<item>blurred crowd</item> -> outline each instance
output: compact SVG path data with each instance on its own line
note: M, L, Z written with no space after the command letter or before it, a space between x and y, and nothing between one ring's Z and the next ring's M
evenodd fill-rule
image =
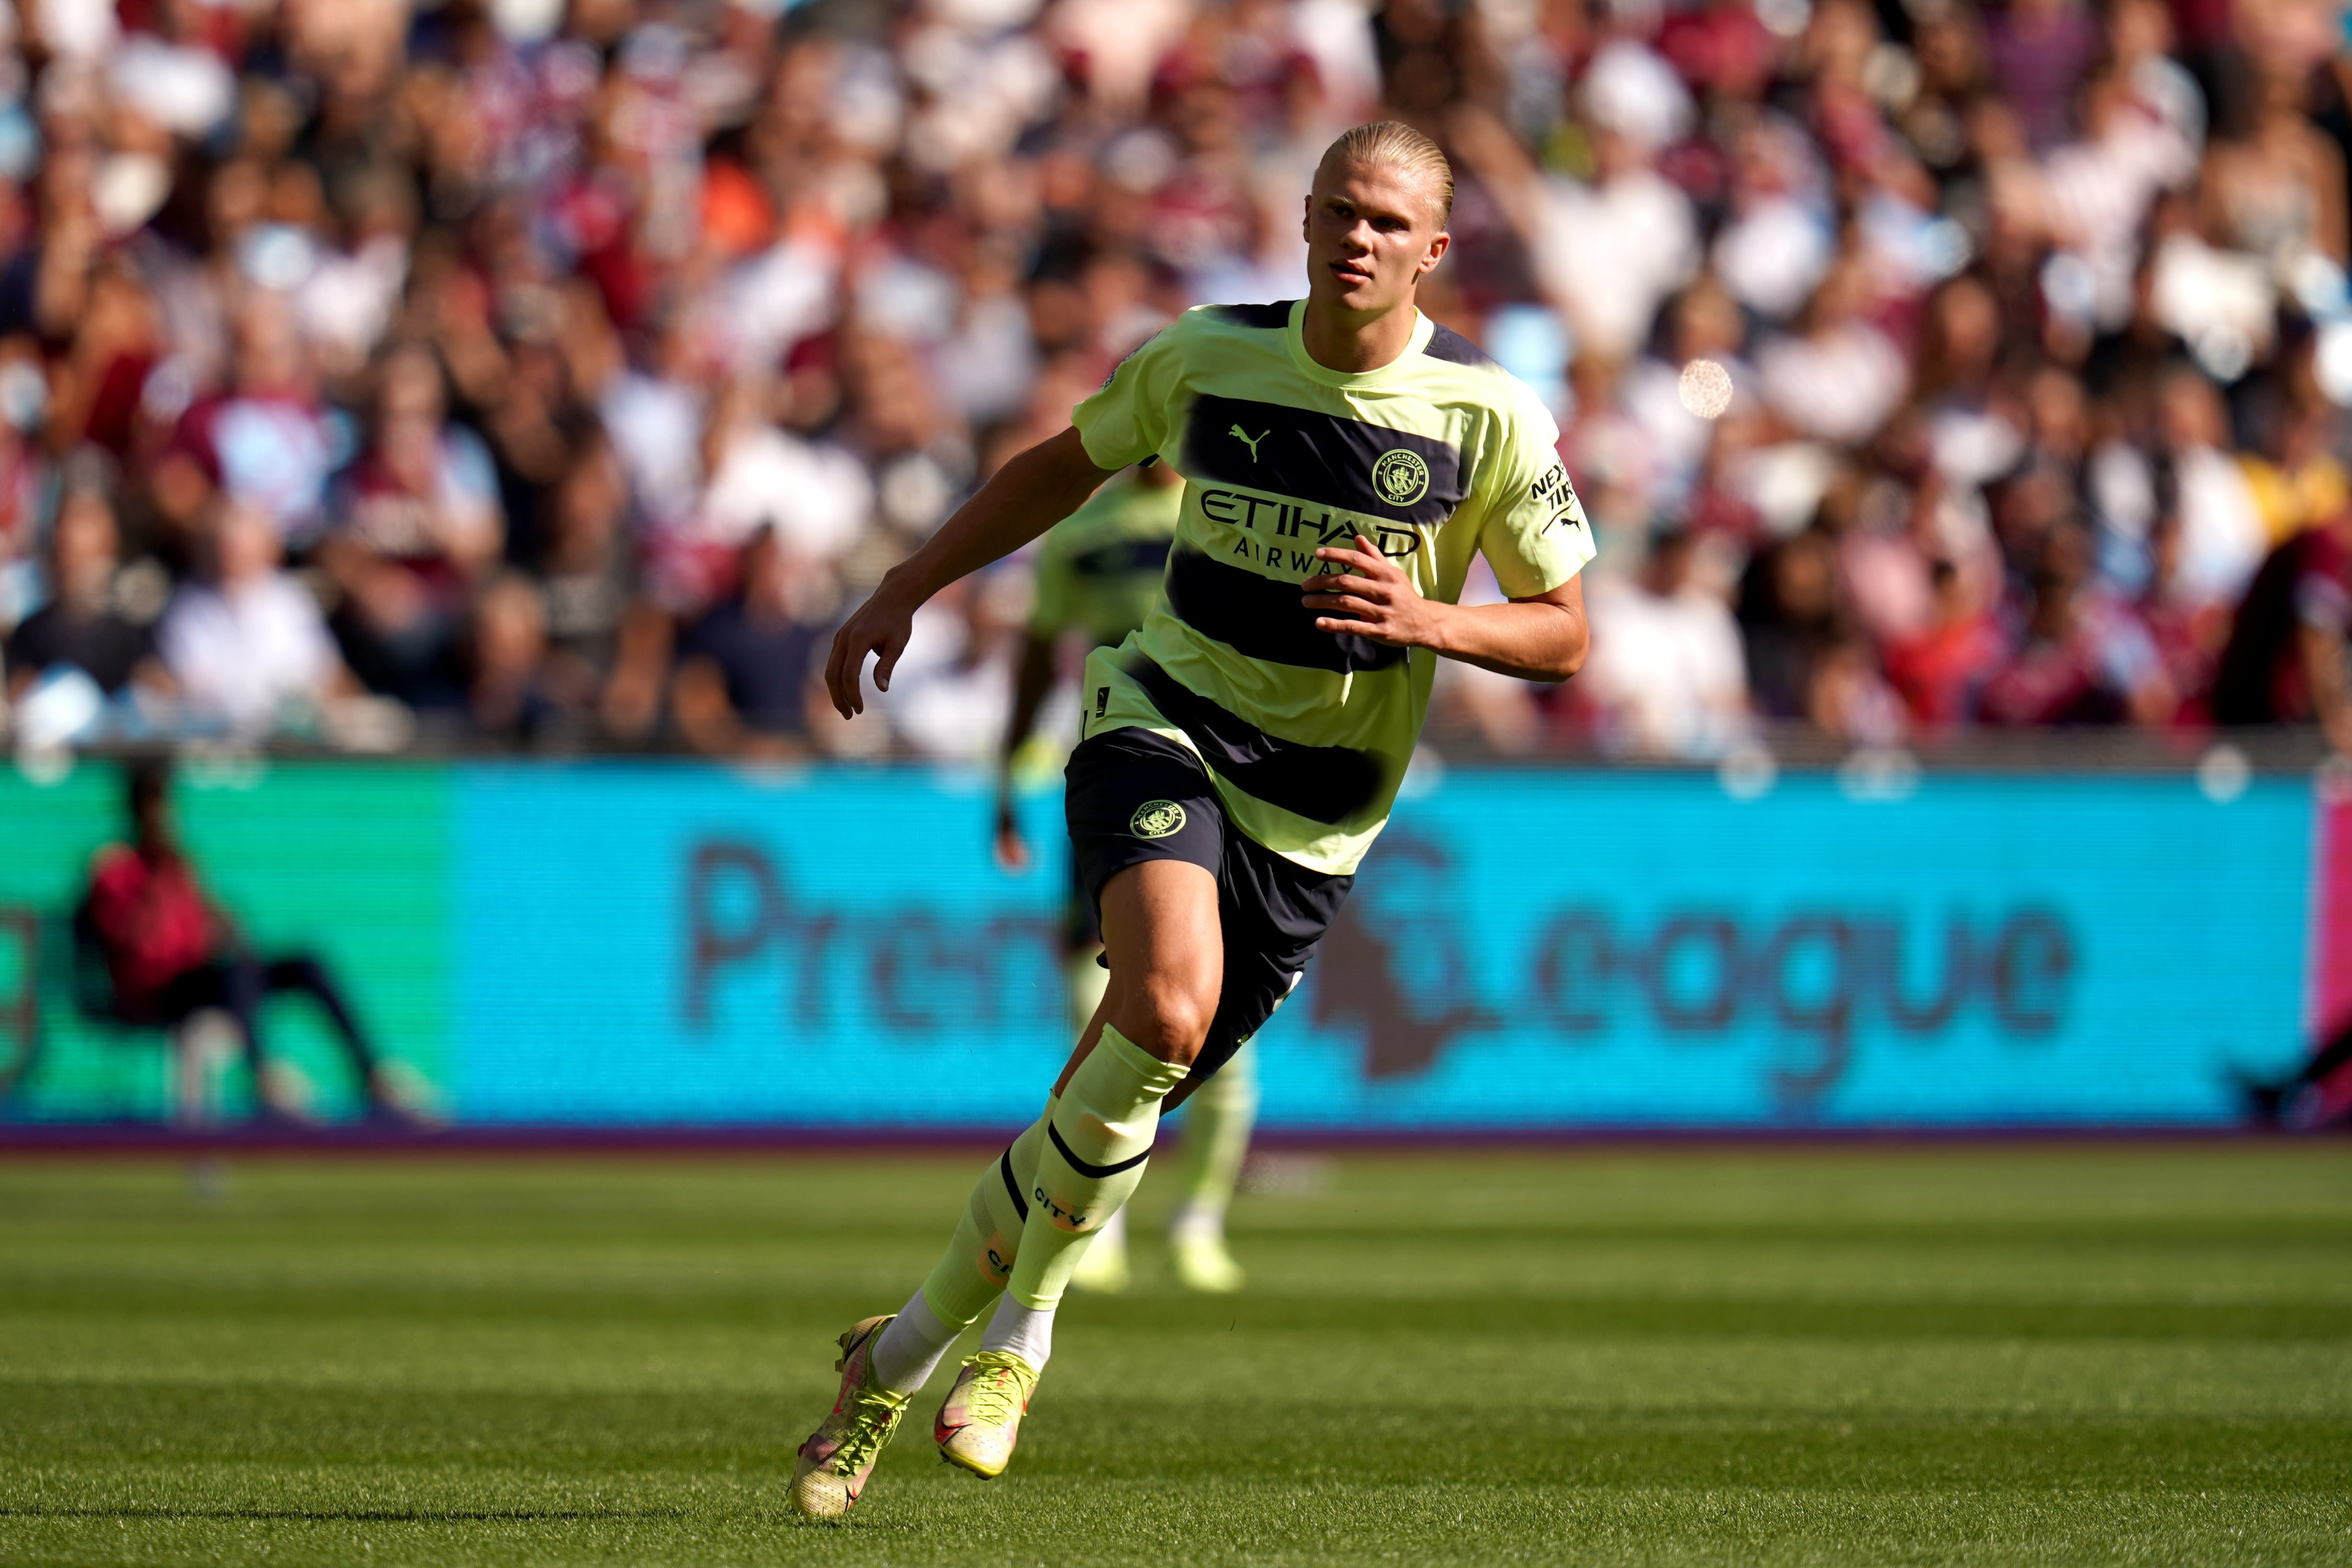
M811 679L837 616L1010 454L1056 431L1118 358L1191 303L1289 299L1304 289L1300 205L1319 151L1346 125L1386 114L1437 135L1460 172L1454 247L1422 302L1536 386L1559 416L1562 453L1600 535L1590 668L1557 690L1446 668L1436 732L1489 749L1711 758L1781 722L1856 747L1925 743L1969 727L2133 726L2173 731L2315 719L2352 743L2342 650L2352 607L2352 304L2346 296L2352 67L2342 14L2317 0L22 0L0 12L0 610L8 717L18 744L272 735L339 747L688 748L717 755L986 756L1002 732L1029 582L1015 559L927 607L893 689L856 723L823 712Z

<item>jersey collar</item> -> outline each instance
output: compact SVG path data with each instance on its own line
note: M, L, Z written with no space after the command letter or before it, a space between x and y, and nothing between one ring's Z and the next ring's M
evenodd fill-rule
M1293 302L1283 337L1291 360L1301 374L1320 384L1342 389L1378 389L1397 381L1409 373L1434 331L1434 322L1416 307L1414 331L1404 351L1391 363L1369 372L1352 374L1332 371L1315 361L1303 345L1303 318L1307 300L1301 299Z

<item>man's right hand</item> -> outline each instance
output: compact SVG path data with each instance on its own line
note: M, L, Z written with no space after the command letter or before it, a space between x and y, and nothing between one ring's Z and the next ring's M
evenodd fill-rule
M863 712L862 674L867 654L878 655L874 675L877 690L887 691L893 669L910 639L913 613L919 602L896 590L887 576L872 596L843 623L833 641L825 673L826 687L833 704L845 721Z
M887 692L895 666L909 640L914 611L937 590L1010 553L1076 509L1114 470L1095 467L1076 428L1068 428L1012 458L941 526L929 541L886 576L872 597L845 622L834 640L825 672L826 689L836 710L846 720L863 711L862 672L866 655L877 654L877 688Z

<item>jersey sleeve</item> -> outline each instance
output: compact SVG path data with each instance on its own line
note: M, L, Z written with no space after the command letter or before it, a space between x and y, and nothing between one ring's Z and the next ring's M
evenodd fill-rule
M1185 322L1181 317L1135 350L1115 368L1101 388L1073 409L1072 421L1091 460L1103 468L1118 470L1160 451L1170 429L1169 402L1176 384L1180 341Z
M1597 555L1591 529L1555 448L1558 432L1549 414L1527 394L1509 409L1496 478L1480 535L1480 548L1505 595L1517 599L1535 596L1563 585Z

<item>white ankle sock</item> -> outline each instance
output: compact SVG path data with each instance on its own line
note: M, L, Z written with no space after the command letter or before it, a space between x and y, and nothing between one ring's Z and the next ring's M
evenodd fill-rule
M873 1363L877 1382L892 1392L910 1394L919 1390L961 1333L961 1328L940 1322L919 1289L887 1328L875 1346Z
M982 1349L1007 1352L1019 1355L1034 1371L1042 1372L1051 1353L1055 1308L1034 1309L1024 1306L1009 1290L1002 1299L983 1333Z
M1191 1205L1181 1205L1170 1217L1167 1231L1171 1243L1181 1244L1201 1241L1222 1241L1223 1237L1223 1214L1221 1210Z

